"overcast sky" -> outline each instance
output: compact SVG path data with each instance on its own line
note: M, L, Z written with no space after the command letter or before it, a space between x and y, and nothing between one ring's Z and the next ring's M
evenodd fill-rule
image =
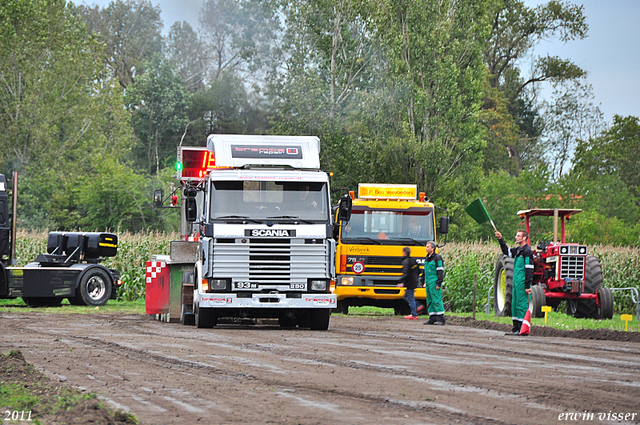
M566 44L556 41L544 41L537 47L535 54L543 56L548 54L571 60L589 73L588 80L593 87L595 103L599 105L608 122L615 115L640 117L640 0L617 0L613 1L593 0L572 1L576 4L583 4L587 22L589 26L588 37L584 40L573 41ZM151 0L153 5L160 5L165 34L175 21L188 21L195 30L198 26L198 16L203 0ZM81 3L106 7L111 0L85 0ZM531 7L548 2L541 0L524 0L526 5ZM544 90L543 96L549 94L550 90Z

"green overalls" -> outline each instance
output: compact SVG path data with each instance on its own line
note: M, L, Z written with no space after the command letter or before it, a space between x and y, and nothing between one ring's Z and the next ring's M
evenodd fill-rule
M444 265L442 257L438 254L434 253L427 257L424 264L425 287L427 295L427 307L430 316L436 315L443 315L445 311L442 299L442 289L441 285L444 277ZM435 288L440 285L440 289Z

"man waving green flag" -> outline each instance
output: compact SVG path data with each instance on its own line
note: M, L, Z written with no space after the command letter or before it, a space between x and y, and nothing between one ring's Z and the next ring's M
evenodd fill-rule
M497 230L485 207L483 204L482 199L478 198L465 208L465 211L479 224L489 221L494 229Z

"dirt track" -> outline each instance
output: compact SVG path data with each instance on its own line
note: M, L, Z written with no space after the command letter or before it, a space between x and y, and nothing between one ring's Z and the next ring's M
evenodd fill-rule
M569 338L504 336L502 331L450 325L443 327L424 326L421 321L406 321L399 317L374 317L332 316L329 331L285 330L272 325L221 325L211 330L158 322L147 316L32 314L0 313L0 351L21 350L28 363L69 385L97 393L115 407L134 413L142 424L290 423L311 424L415 424L419 423L528 424L557 423L560 413L595 413L594 419L579 423L640 423L640 342L597 341ZM628 414L626 421L607 421L606 413ZM606 415L601 422L598 412Z

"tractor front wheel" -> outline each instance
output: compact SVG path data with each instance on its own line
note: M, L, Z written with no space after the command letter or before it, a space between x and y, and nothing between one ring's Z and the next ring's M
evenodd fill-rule
M511 316L512 292L513 286L514 260L507 256L500 254L497 260L494 275L494 287L493 291L494 299L494 310L496 316Z
M599 311L599 319L612 319L614 312L614 301L613 294L610 288L602 287L597 291L598 295L598 299L600 304Z
M532 312L533 317L537 318L544 317L544 313L541 308L546 305L546 299L544 290L542 286L538 285L532 286L531 298L533 309L533 314Z

